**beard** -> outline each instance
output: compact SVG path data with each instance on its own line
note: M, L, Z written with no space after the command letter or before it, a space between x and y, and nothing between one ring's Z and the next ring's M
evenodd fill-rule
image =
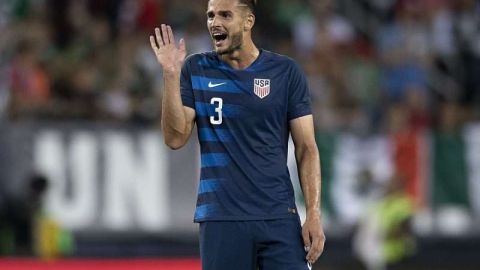
M231 43L229 47L225 49L217 49L216 51L218 55L223 55L230 54L241 48L243 44L243 38L242 33L240 30L239 32L232 34L230 38L231 39Z

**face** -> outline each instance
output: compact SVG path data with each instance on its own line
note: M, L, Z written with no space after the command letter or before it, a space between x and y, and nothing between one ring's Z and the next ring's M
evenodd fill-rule
M207 24L215 49L218 54L229 54L241 48L243 44L243 36L248 18L246 8L240 5L237 0L234 1L230 0L210 0L208 4L207 17Z

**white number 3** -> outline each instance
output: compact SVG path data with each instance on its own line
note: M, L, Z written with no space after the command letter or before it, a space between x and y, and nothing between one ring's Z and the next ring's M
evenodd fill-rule
M213 116L210 116L210 123L215 125L219 125L222 124L222 114L223 100L222 98L214 97L211 100L210 104L216 105L215 106L215 112L217 113L217 117Z

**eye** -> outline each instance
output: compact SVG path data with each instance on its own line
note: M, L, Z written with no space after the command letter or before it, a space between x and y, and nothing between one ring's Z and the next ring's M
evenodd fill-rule
M219 12L219 15L223 18L229 19L233 17L233 14L230 12L227 11L223 12Z
M213 12L207 12L207 18L210 19L214 18L214 16L215 16Z

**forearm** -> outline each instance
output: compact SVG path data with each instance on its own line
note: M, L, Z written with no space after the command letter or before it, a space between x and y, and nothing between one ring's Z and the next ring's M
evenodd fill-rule
M306 208L307 212L305 222L302 228L302 236L307 253L306 258L310 263L314 263L323 251L325 240L325 236L321 224L320 198L321 187L320 160L318 150L315 142L311 135L309 135L307 140L298 140L298 135L295 153L296 155L300 181L304 195ZM308 134L312 134L311 131L312 127L310 126L309 130Z
M320 162L319 153L317 148L315 144L301 147L296 152L299 175L301 185L304 196L306 209L307 211L307 216L314 215L320 215L321 178L320 169Z
M188 124L180 94L180 72L173 71L175 72L164 72L164 87L162 103L162 116L161 123L166 144L174 148L179 145L181 146L187 140L190 133L188 128Z
M185 112L180 94L180 76L182 67L186 54L185 40L181 39L177 49L175 38L172 30L169 25L162 24L160 28L155 28L155 36L150 35L150 43L158 62L162 67L164 72L163 76L164 82L164 87L162 103L162 117L161 122L165 143L170 147L176 149L184 145L188 139L191 132L194 116L194 112Z

